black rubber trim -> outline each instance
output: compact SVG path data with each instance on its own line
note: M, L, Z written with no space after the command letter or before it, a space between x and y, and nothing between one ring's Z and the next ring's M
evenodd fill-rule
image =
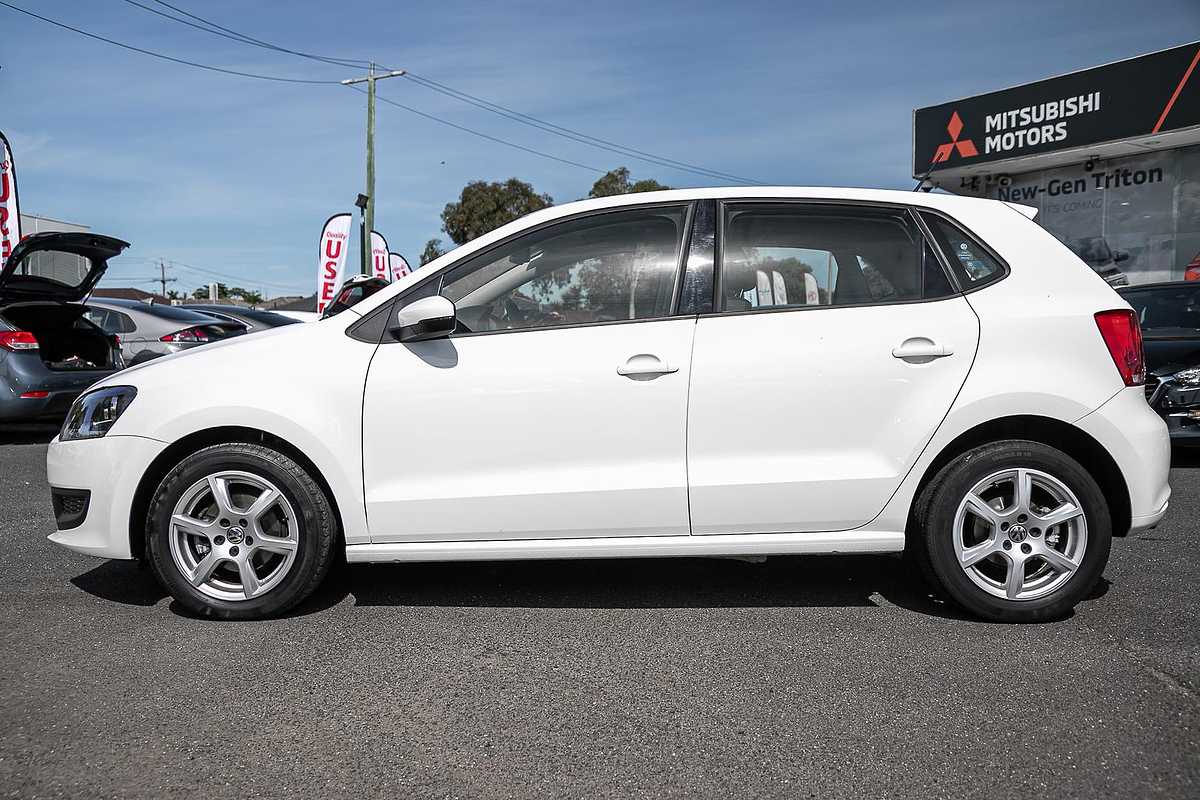
M51 499L58 530L70 530L78 527L85 521L90 505L90 490L82 489L68 489L51 487Z

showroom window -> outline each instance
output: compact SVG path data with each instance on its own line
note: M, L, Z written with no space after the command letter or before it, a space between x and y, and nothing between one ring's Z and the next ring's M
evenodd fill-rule
M982 247L976 240L942 217L924 212L923 217L946 256L951 262L964 289L984 284L1003 275L1003 265Z
M955 292L942 267L913 220L905 211L792 203L761 204L739 203L725 205L720 288L722 311L746 311L769 308L891 303L944 297Z
M677 279L687 206L680 206L637 208L582 217L537 230L473 258L450 271L442 285L441 294L455 303L462 332L488 332L669 317Z

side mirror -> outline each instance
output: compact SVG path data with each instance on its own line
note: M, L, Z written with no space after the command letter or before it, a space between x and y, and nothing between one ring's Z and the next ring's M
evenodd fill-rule
M456 311L454 303L440 294L419 299L400 308L390 332L400 342L416 342L447 337L456 328Z
M1116 250L1113 256L1113 261L1116 263L1121 263L1126 261L1130 259L1130 252L1122 250Z

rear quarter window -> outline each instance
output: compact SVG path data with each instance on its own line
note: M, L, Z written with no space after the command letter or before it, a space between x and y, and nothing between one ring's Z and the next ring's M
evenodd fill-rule
M938 215L922 211L922 217L957 277L963 290L967 290L990 283L1004 276L1005 265L977 239L955 224Z

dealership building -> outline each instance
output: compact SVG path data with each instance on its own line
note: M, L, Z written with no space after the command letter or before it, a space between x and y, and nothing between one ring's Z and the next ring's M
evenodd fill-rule
M1200 46L1199 42L1055 77L913 111L913 175L929 188L1020 203L1038 208L1037 221L1100 272L1121 271L1131 284L1200 277Z

